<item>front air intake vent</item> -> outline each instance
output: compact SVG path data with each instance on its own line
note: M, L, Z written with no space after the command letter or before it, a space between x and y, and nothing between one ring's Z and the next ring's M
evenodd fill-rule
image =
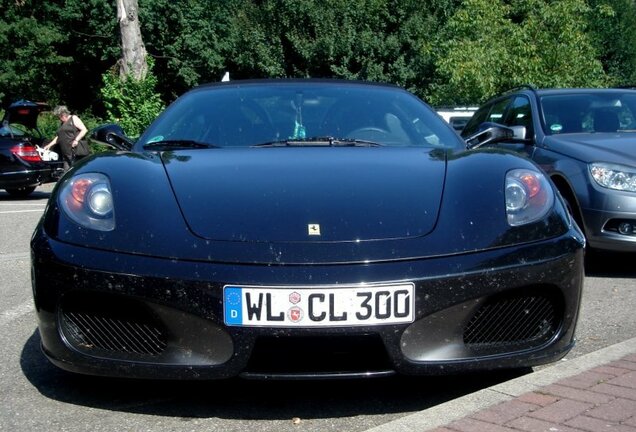
M107 351L148 355L160 355L166 347L165 339L160 329L149 323L137 320L124 319L89 313L71 312L64 315L66 333L73 341L75 346L85 350L97 349Z
M149 310L142 305L127 301L115 301L107 296L97 296L90 298L84 295L75 295L71 298L65 299L61 315L61 325L62 331L69 343L78 350L91 355L126 358L130 356L157 356L163 353L167 346L167 337L162 327Z
M534 292L526 292L494 297L486 301L476 312L465 327L463 335L464 343L473 351L482 353L485 351L495 353L501 351L517 350L537 347L545 343L555 335L561 324L560 320L562 303L541 289Z

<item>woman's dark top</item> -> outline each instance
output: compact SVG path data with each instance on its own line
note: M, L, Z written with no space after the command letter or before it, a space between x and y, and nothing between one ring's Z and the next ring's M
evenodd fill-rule
M67 120L58 128L57 133L57 143L63 156L67 160L72 161L73 157L73 153L72 142L78 134L78 130L73 123L72 116L69 116Z

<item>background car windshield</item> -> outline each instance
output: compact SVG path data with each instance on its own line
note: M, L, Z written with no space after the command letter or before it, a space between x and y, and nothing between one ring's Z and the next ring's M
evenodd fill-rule
M337 139L364 140L388 146L458 147L463 144L456 134L427 106L414 96L397 88L361 85L306 84L290 83L282 85L266 84L262 85L246 84L222 88L213 86L200 88L181 97L158 118L139 139L138 146L161 141L192 141L222 147L243 147L282 141L300 141L311 138L330 137Z
M575 133L610 132L636 132L636 93L597 93L591 92L587 93L548 95L541 97L541 102L543 110L544 128L547 135Z

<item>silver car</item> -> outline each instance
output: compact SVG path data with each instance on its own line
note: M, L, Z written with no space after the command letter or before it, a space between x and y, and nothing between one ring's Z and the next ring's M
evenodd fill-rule
M636 252L636 89L538 89L523 87L493 99L482 105L462 131L462 135L471 147L489 146L493 148L510 150L527 156L547 172L567 203L573 216L586 235L589 248L622 252Z

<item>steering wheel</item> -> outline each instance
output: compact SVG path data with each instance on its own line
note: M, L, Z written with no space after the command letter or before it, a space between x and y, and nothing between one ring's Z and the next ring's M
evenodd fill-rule
M347 134L347 138L355 138L365 140L385 142L390 135L390 132L381 128L375 127L362 127L352 131Z

